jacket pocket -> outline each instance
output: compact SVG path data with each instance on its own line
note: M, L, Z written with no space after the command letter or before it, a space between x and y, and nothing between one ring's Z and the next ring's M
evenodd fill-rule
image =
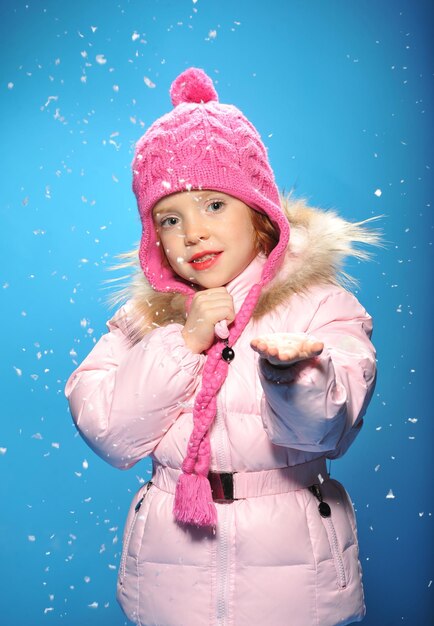
M328 503L324 501L320 485L315 484L308 488L318 501L318 513L320 516L326 532L334 565L335 566L337 583L339 587L343 589L347 586L347 580L344 563L343 553L338 540L338 536L334 522L332 509Z
M133 509L132 506L129 517L127 521L124 537L118 579L119 585L123 585L125 579L126 569L126 565L130 544L140 513L144 501L149 490L153 483L150 480L140 492L139 490L139 497Z

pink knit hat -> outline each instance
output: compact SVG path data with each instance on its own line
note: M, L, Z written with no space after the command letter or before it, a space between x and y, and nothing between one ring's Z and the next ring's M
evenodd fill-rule
M201 69L189 68L177 77L171 86L170 93L174 109L154 122L137 143L133 163L133 186L142 223L142 235L139 253L139 260L144 273L154 290L161 292L178 292L192 296L198 287L187 283L162 261L162 255L152 217L152 208L162 198L176 192L201 189L221 191L237 198L253 209L266 214L279 230L279 241L268 257L263 269L261 279L250 291L230 328L229 336L224 342L217 339L207 352L202 379L202 387L196 398L193 412L194 426L175 493L174 514L178 521L203 526L216 524L217 515L208 478L210 459L209 430L216 413L216 396L227 375L228 365L234 354L231 348L247 324L259 297L262 287L272 279L285 253L289 238L289 224L281 208L278 192L264 146L256 129L236 106L219 103L212 81Z

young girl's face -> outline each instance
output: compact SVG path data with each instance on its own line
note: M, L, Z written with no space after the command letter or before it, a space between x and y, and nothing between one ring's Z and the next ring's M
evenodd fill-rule
M241 201L225 193L208 190L178 192L162 199L154 206L153 213L154 224L167 260L174 271L181 277L206 289L224 286L244 270L256 256L255 233L251 218L251 209Z

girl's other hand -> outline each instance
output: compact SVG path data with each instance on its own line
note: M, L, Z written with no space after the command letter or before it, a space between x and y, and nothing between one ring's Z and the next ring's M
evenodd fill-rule
M212 344L215 338L215 325L224 319L229 325L235 318L235 314L232 295L230 295L225 287L219 287L204 290L197 292L193 297L188 315L183 329L181 333L188 348L193 352L198 354L208 349Z
M253 339L250 343L251 347L263 358L267 359L273 365L285 367L297 362L317 356L321 353L324 347L323 343L313 338L308 338L304 335L295 333L273 333Z

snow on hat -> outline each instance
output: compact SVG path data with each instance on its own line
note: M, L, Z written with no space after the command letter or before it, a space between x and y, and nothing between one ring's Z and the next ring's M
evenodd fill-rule
M222 341L217 339L208 350L202 378L202 387L196 397L193 413L194 425L177 485L174 504L174 516L180 522L201 526L216 525L217 515L208 478L210 459L209 429L216 414L216 396L227 375L229 363L226 359L228 347L233 345L249 321L263 286L272 279L285 253L289 238L289 225L280 205L279 193L268 161L266 149L256 129L237 107L229 104L221 104L211 79L200 68L189 68L178 76L171 85L170 93L174 109L156 120L137 143L133 163L133 187L142 224L142 236L139 251L140 266L154 290L161 292L177 292L192 296L197 289L181 279L163 259L151 211L159 200L173 193L189 190L215 190L234 196L252 208L267 215L279 230L279 241L267 258L259 283L253 286L231 326L228 339Z

